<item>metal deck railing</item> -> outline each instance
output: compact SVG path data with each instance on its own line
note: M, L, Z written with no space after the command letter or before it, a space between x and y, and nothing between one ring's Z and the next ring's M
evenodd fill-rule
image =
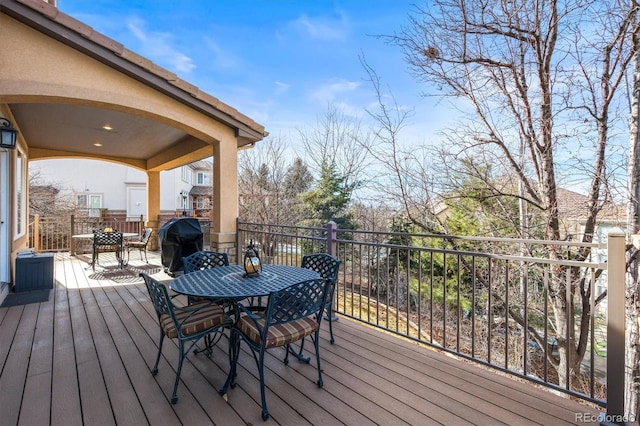
M589 243L383 232L338 229L333 223L321 228L238 222L237 258L242 259L242 250L252 241L259 249L264 262L298 265L304 253L327 252L341 259L340 279L336 290L336 312L475 362L497 369L605 407L610 398L612 383L622 383L620 372L607 371L612 356L619 360L624 356L624 343L618 349L607 343L612 338L606 302L611 303L611 267L615 264L624 280L624 236L617 236L614 249L611 242ZM606 263L612 249L621 250L623 262ZM624 298L621 305L613 309L624 311Z

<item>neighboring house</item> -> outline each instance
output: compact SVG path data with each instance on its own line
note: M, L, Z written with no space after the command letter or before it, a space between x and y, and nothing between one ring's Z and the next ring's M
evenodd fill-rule
M558 190L558 207L560 220L566 235L573 241L581 241L585 230L586 219L585 213L588 200L587 196L562 188ZM598 214L593 236L593 243L606 243L610 233L626 233L626 205L612 203L606 203ZM603 248L594 248L591 252L590 262L603 263L607 262L607 250ZM605 269L596 280L595 285L596 289L595 296L601 295L607 288L607 273ZM606 312L607 302L606 297L598 307L599 312Z
M38 176L38 183L44 183L56 187L59 191L58 197L70 200L76 210L91 216L97 216L107 211L111 214L123 215L129 220L139 220L141 215L147 221L147 177L145 173L128 166L103 161L68 159L58 159L34 162L30 171ZM212 184L213 163L209 160L202 160L160 173L160 215L188 214L190 216L209 217L213 193Z
M238 183L237 176L238 150L252 146L267 135L264 127L225 103L198 88L74 18L58 11L55 0L0 0L0 38L2 45L0 88L0 125L18 130L17 145L0 148L0 302L5 298L14 279L14 261L19 251L29 248L28 212L30 168L40 160L63 159L83 159L100 160L133 168L137 173L118 175L128 186L117 202L126 210L137 211L144 201L142 186L146 183L146 225L157 232L161 211L161 194L165 193L162 173L208 158L213 158L212 201L210 244L213 250L229 250L235 247L238 206ZM115 180L109 173L99 176L95 169L74 168L65 171L80 183L98 177L97 183L108 185ZM76 189L89 193L75 199L89 208L107 202L100 194L110 194L112 189L95 190L86 184ZM185 184L185 192L192 188Z
M561 239L571 241L581 241L585 230L588 196L563 188L557 188L558 210L558 217L560 224ZM612 231L624 232L626 220L626 206L611 202L605 204L597 217L597 221L594 233L594 241L598 243L598 238L606 237ZM436 204L436 216L441 220L445 220L450 214L449 209L445 203L441 201Z
M586 224L586 216L588 196L563 188L558 188L557 192L558 206L558 214L560 225L561 239L576 242L582 241ZM608 235L613 232L626 232L626 206L611 202L604 205L597 217L593 238L593 243L606 243ZM591 252L590 262L601 263L606 262L606 249L594 248ZM603 293L606 289L607 281L606 270L598 278L595 284L596 288L595 297ZM438 206L437 215L442 221L448 216L449 212L445 203L439 202ZM606 309L606 299L599 308Z
M189 198L190 206L193 211L193 215L199 217L208 217L212 207L213 198L212 181L212 172L213 164L209 161L201 161L189 165L193 170L193 180L191 188L189 191Z
M588 196L563 188L558 188L557 192L558 204L558 214L562 229L564 238L574 241L580 241L584 233L586 221L586 214L588 200ZM610 202L604 204L602 210L598 213L596 227L594 231L594 242L601 242L600 240L611 232L615 231L623 233L626 228L626 206Z

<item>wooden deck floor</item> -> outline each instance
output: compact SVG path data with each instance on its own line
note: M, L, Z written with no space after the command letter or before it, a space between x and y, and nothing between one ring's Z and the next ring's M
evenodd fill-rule
M121 271L105 260L106 269L87 270L82 258L58 254L55 263L56 284L47 302L0 308L0 425L109 425L174 424L207 425L281 424L286 425L353 425L506 424L511 425L534 424L552 425L582 423L584 412L597 417L598 410L566 398L403 340L344 318L334 323L335 345L329 344L326 331L322 333L321 350L324 388L317 388L314 357L309 365L293 360L287 366L282 363L283 350L273 350L266 362L267 402L272 417L266 422L262 422L257 370L248 352L241 353L237 387L229 392L227 402L216 392L225 380L227 371L226 342L209 359L202 354L190 355L184 367L176 406L169 403L177 357L177 346L170 341L165 346L158 376L154 377L148 372L156 355L158 328L152 306L138 272L145 271L162 280L171 279L161 269L159 255L150 256L150 265L133 260L128 270Z

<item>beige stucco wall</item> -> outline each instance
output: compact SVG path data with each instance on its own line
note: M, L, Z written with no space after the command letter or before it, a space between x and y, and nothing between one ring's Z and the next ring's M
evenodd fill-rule
M212 156L217 165L214 183L214 201L217 219L212 229L212 241L231 245L235 235L235 221L238 212L237 195L237 153L238 141L236 130L149 86L38 31L23 24L4 14L0 14L0 38L3 52L16 53L0 55L0 107L14 103L66 103L91 106L108 109L154 120L181 130L192 137L146 161L106 155L93 158L122 163L147 172L149 219L159 212L159 171L168 169ZM31 147L24 147L30 160L45 158L75 158L84 157L77 153L67 152L64 147L49 150ZM26 237L13 240L12 252L25 248L28 243ZM149 225L157 229L157 225L152 219Z
M18 133L17 142L17 147L13 150L8 150L9 157L9 165L10 169L8 186L9 204L10 208L8 213L9 221L8 230L10 234L9 243L10 250L9 259L9 272L13 282L15 278L15 272L14 268L16 255L18 251L28 248L29 244L28 221L28 216L26 222L27 227L24 234L17 236L14 231L16 218L13 206L16 204L14 188L16 184L16 180L15 165L18 152L21 152L28 160L28 147L22 135ZM13 123L15 120L7 106L0 104L0 116L5 118ZM29 188L26 184L26 190L25 199L28 200L29 194ZM24 166L29 167L26 161Z
M179 129L195 138L157 156L145 164L132 159L128 164L144 170L161 170L181 165L172 161L174 157L186 156L179 161L183 164L207 157L202 152L211 151L211 144L218 141L237 147L235 130L218 121L214 120L136 80L42 34L0 13L0 38L5 52L22 52L18 55L0 55L0 103L23 102L68 103L97 106L152 119Z

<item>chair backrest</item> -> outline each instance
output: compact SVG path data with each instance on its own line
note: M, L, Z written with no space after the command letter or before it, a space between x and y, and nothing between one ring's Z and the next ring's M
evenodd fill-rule
M183 270L185 274L200 270L209 269L220 266L228 266L229 262L227 253L202 250L191 254L191 255L182 258L184 270Z
M139 276L143 277L152 302L159 317L162 315L168 315L173 317L172 312L172 304L166 288L163 283L144 273L140 273Z
M328 300L332 300L335 286L337 281L340 263L340 260L326 253L317 253L303 256L301 263L301 267L313 270L319 274L323 279L327 280L329 288L328 287L327 296Z
M327 281L323 279L315 279L301 282L290 286L282 290L270 293L265 316L265 335L269 326L291 322L306 317L315 315L320 323L322 316L320 313L324 307L324 300L327 287Z
M146 245L148 242L153 231L153 229L151 228L145 228L141 239L141 242Z
M116 231L110 232L106 232L98 230L94 232L94 246L117 246L122 245L123 237L122 233Z
M301 267L313 270L319 274L323 278L332 281L337 281L340 262L341 261L330 255L325 253L317 253L303 256L301 263Z

